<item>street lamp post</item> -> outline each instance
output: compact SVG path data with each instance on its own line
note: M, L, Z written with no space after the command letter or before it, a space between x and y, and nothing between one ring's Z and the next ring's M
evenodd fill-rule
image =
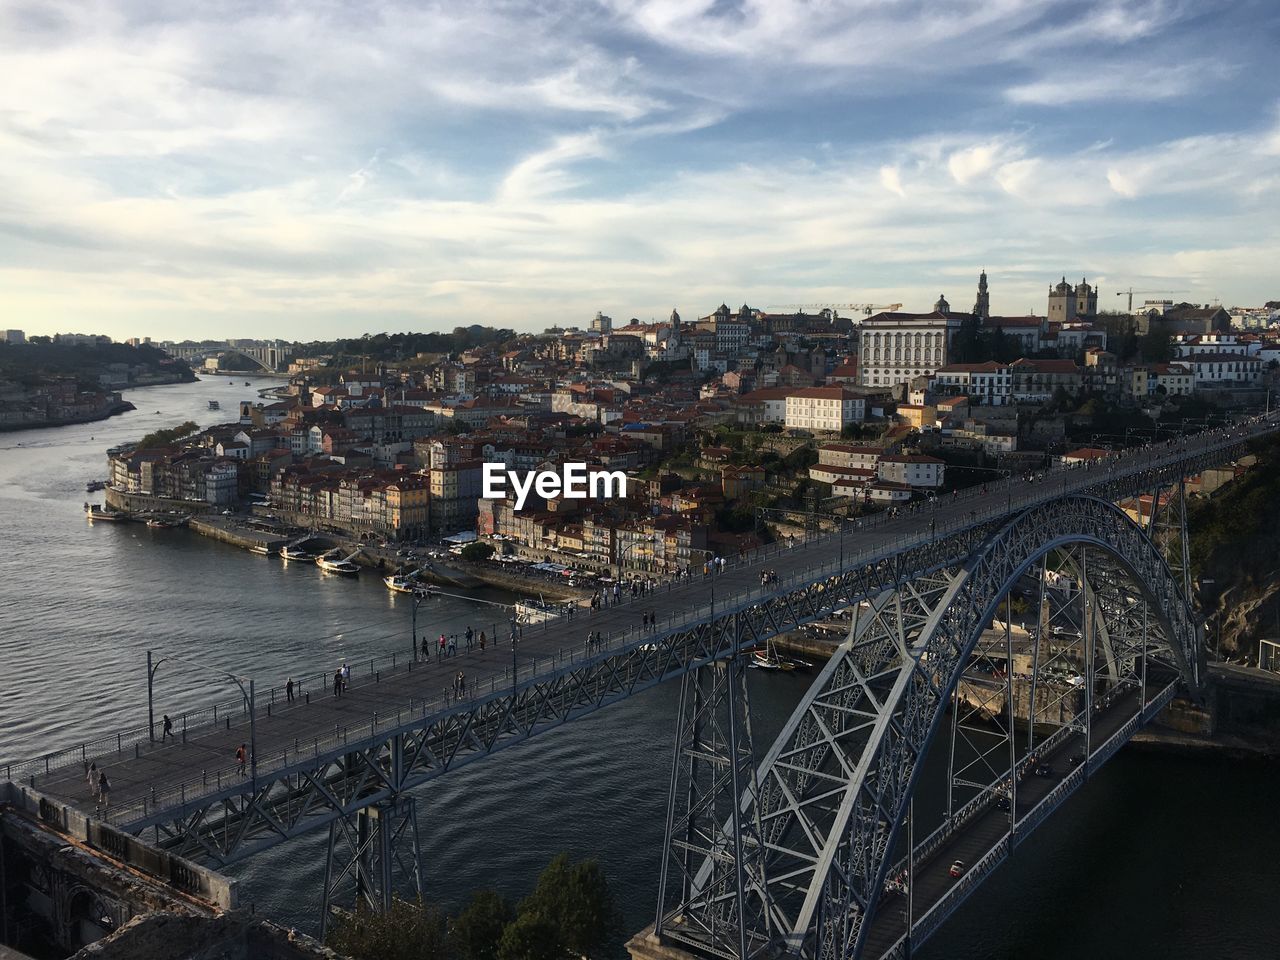
M150 742L154 743L154 677L160 665L167 660L172 660L201 668L231 680L239 688L248 708L250 724L250 757L251 775L256 781L256 698L255 683L253 679L234 674L217 667L195 660L170 654L156 660L152 651L148 649L147 656L148 686L148 733Z
M417 653L418 649L418 643L416 633L416 619L418 608L422 602L429 598L429 593L424 592L420 593L415 592L412 606L411 621L411 658L416 661L418 657ZM429 655L424 649L423 659L428 661Z

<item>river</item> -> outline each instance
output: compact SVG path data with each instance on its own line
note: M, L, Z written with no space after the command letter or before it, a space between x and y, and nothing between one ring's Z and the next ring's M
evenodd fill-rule
M105 449L189 419L206 425L234 418L237 403L276 381L241 377L127 391L138 410L94 424L0 434L0 658L0 759L21 758L146 720L145 654L149 648L254 677L260 685L409 647L409 606L370 576L349 581L253 554L182 531L84 522L85 482L105 477ZM1275 960L1280 942L1280 815L1280 769L1274 766L1123 751L1004 865L916 955L924 960L1127 958ZM542 866L559 851L600 858L621 903L629 932L652 921L677 689L668 684L429 784L418 793L427 897L452 908L478 886L490 885L515 898L527 892ZM234 869L245 903L282 922L315 931L324 863L321 833L278 847ZM170 712L234 697L236 690L214 672L171 660L157 671L157 703ZM760 744L769 742L811 677L752 674L752 721ZM492 608L444 597L421 608L419 628L439 633L488 624Z

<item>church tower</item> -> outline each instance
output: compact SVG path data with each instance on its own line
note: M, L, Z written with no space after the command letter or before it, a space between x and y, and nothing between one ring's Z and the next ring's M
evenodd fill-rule
M986 271L984 270L980 273L977 290L977 296L973 310L973 314L982 321L987 321L990 317L989 295Z
M934 311L942 314L946 314L950 313L950 306L944 295L940 295L939 299L934 303Z
M1074 292L1076 303L1075 313L1078 318L1091 320L1096 319L1098 293L1083 277L1081 283L1077 285Z
M1063 278L1060 283L1050 288L1048 302L1048 322L1053 323L1065 323L1075 320L1077 302L1073 288Z

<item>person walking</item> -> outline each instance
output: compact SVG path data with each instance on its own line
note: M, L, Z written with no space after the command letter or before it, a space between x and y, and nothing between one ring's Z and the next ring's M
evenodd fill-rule
M243 743L236 749L235 756L238 766L238 774L242 777L246 775L246 771L247 753L245 744Z
M335 671L333 678L333 696L337 697L341 696L343 683L342 673L340 668Z
M424 636L421 643L422 657L424 661L428 661L430 658L430 645L427 637Z
M104 812L109 806L109 796L111 787L107 777L104 771L99 771L96 794L101 808Z
M457 656L457 635L449 635L448 651L450 656Z
M344 662L340 669L341 673L343 694L349 686L350 669L348 665Z
M457 676L457 682L458 694L460 697L466 695L466 679L463 671L459 670Z
M486 640L486 635L485 631L481 630L479 634L479 644L481 653L485 652Z
M287 679L286 690L287 702L292 702L294 699L294 682L291 677Z
M167 714L163 715L162 738L162 743L167 741L168 737L173 736L173 723L170 717Z
M465 631L465 649L468 651L472 650L474 634L472 627L468 625Z
M441 633L439 637L439 654L442 660L447 654L447 642L445 634Z
M87 780L91 795L96 801L98 797L99 785L99 771L96 765L96 761L92 761L87 772Z

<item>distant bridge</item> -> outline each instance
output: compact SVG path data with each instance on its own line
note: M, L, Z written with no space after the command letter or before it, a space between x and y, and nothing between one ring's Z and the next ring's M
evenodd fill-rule
M325 905L360 899L385 907L396 883L420 882L416 809L410 790L451 770L669 679L682 679L655 928L631 943L635 956L856 958L905 956L932 933L994 868L1181 689L1196 695L1203 671L1203 643L1189 588L1183 490L1185 477L1241 455L1247 440L1278 429L1273 417L1125 453L1091 468L1053 469L1034 482L1011 480L968 491L914 511L844 522L838 532L790 549L770 549L714 577L681 582L640 603L667 613L655 632L642 632L636 607L625 603L565 624L574 638L599 629L604 642L585 647L553 623L441 662L372 661L341 698L330 695L323 677L306 681L297 702L248 686L244 700L211 715L182 717L180 742L160 746L147 726L7 767L5 774L93 812L82 773L90 758L107 767L114 786L108 820L179 853L218 865L233 862L312 830L329 827ZM771 637L852 610L850 634L824 668L763 760L754 761L745 680L748 651ZM915 829L911 815L924 757L941 734L949 748L944 822ZM1038 595L1033 635L992 627L1002 600L1027 585ZM1153 493L1161 508L1141 527L1114 505L1118 499ZM254 746L243 776L227 760L242 741ZM760 587L761 568L778 571L778 582ZM459 668L467 673L464 691L450 689ZM964 861L959 878L948 875L952 859Z
M293 359L295 348L293 344L282 341L275 341L261 346L247 347L220 346L216 347L199 346L186 348L176 347L169 351L171 355L190 361L202 361L211 356L239 356L250 360L267 372L279 371Z

